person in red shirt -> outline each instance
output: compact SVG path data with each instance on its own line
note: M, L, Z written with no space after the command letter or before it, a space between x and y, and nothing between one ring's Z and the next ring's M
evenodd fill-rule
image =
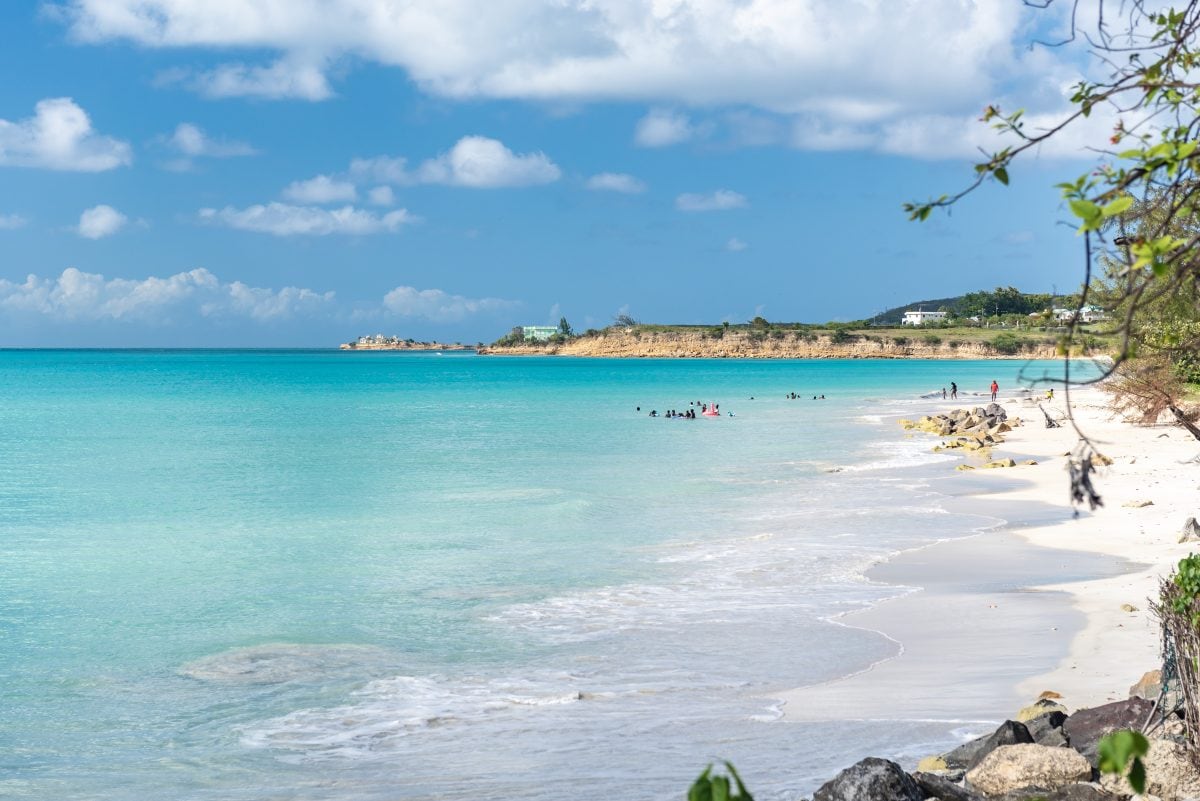
M997 382L994 379L990 387L991 395L991 399L994 403L997 399L999 387Z

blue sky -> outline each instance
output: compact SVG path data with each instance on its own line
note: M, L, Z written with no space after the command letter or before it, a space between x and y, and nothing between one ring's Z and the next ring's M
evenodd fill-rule
M374 332L472 342L493 340L515 324L544 324L564 315L578 328L606 325L618 312L655 322L854 319L902 303L1010 283L1028 291L1071 290L1081 278L1081 253L1052 185L1087 168L1078 146L1112 122L1101 119L1013 171L1011 188L987 186L952 214L919 226L904 220L902 201L957 189L970 177L973 152L998 140L974 118L993 99L1027 107L1035 125L1065 108L1064 90L1078 76L1072 52L1027 47L1031 38L1060 24L1056 9L1039 13L1014 0L564 0L435 0L71 0L55 3L11 2L0 12L0 213L0 346L321 346Z

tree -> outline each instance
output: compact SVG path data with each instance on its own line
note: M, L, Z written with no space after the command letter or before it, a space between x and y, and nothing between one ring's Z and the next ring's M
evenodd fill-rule
M573 330L565 316L560 318L558 325L558 334L564 338L568 338L573 336Z
M623 313L617 315L614 319L614 324L621 327L634 327L640 324L639 322L627 313Z
M1101 386L1111 396L1113 409L1145 425L1157 423L1161 415L1169 412L1175 421L1189 432L1195 439L1200 440L1200 429L1196 424L1196 416L1184 410L1182 400L1185 389L1168 360L1160 355L1124 361L1116 370L1112 379Z
M1189 0L1161 11L1140 0L1096 0L1088 5L1075 0L1023 0L1030 8L1046 9L1058 3L1069 7L1071 26L1067 37L1054 48L1085 41L1108 77L1078 82L1070 99L1071 109L1046 127L1034 130L1027 126L1021 109L1007 113L997 105L986 106L981 120L1007 137L1007 143L975 165L975 177L959 192L904 205L911 220L926 220L934 210L949 208L986 183L1009 184L1009 169L1027 154L1081 126L1082 121L1101 110L1115 120L1108 140L1091 142L1098 159L1090 170L1057 185L1077 222L1083 251L1083 283L1075 307L1082 310L1097 295L1119 311L1114 328L1121 340L1113 363L1100 378L1119 372L1117 379L1144 383L1148 374L1160 388L1168 380L1180 381L1180 369L1192 380L1200 376L1183 356L1194 354L1200 341L1200 313L1195 302L1200 269L1200 171L1200 0ZM1063 345L1066 352L1081 338L1079 314L1068 325ZM1093 269L1101 263L1109 268L1108 282L1100 287ZM1142 367L1123 368L1126 361L1146 359ZM1134 207L1140 199L1147 208Z

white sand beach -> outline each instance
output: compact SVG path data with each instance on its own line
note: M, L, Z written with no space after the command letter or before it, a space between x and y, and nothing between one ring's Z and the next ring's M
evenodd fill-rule
M839 620L843 624L880 631L897 642L898 655L852 677L783 693L786 715L793 720L818 720L833 716L873 719L910 718L975 722L981 731L1051 689L1073 710L1127 697L1130 685L1159 663L1159 628L1148 607L1160 577L1169 573L1178 560L1200 546L1177 543L1186 518L1200 514L1200 463L1195 462L1200 444L1176 426L1138 427L1113 418L1099 389L1071 392L1074 420L1113 464L1099 469L1093 479L1105 505L1076 515L1068 499L1067 454L1080 439L1069 423L1047 430L1033 400L1004 397L1006 411L1024 420L994 452L995 458L1036 459L1038 465L952 473L955 462L947 462L947 487L973 510L1009 521L999 529L906 553L869 571L869 579L922 589ZM1044 406L1057 416L1065 414L1065 399L1062 394ZM971 399L951 405L940 402L930 413L979 404ZM934 446L938 438L915 432Z

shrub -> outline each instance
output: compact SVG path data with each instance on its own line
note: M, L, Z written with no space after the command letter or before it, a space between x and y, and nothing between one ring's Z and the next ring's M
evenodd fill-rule
M934 334L927 334L922 337L924 343L930 346L939 346L942 342L942 338Z
M893 338L893 342L898 346L905 346L909 344L909 339L906 337L899 336Z
M1006 355L1013 355L1019 352L1021 348L1021 342L1019 338L1013 334L1005 332L998 335L991 341L990 345L992 349L998 353Z
M838 328L830 332L829 339L832 344L843 344L851 341L856 338L845 330L846 329Z
M953 350L959 348L963 343L957 340L949 340L947 344L949 348Z
M711 339L719 340L723 338L726 328L719 326L711 328L708 334Z
M785 337L785 332L781 330L776 329L771 331L771 336L775 339L780 340Z

